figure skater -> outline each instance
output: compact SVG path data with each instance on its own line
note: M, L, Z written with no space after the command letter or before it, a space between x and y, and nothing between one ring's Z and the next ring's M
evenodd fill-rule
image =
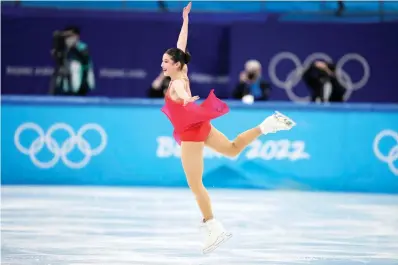
M191 58L190 54L186 51L188 31L189 15L191 8L191 2L183 9L183 22L176 48L169 48L163 56L161 66L165 76L169 76L171 81L165 95L165 104L162 109L174 127L173 135L176 141L181 147L181 156L182 166L186 176L187 182L195 197L203 217L203 224L206 234L203 250L204 254L211 252L232 236L214 216L212 211L211 202L207 191L202 182L202 175L204 170L203 157L203 150L206 146L228 157L235 157L251 143L262 134L274 133L280 130L290 130L295 124L291 119L277 112L263 120L259 125L244 132L231 141L221 132L211 125L210 121L229 112L227 104L217 98L212 90L202 104L193 103L200 98L196 96L192 96L187 71L187 65Z

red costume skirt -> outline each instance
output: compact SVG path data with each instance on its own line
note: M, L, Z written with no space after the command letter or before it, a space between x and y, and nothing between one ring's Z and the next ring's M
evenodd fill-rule
M211 129L211 120L219 117L229 112L229 108L226 103L217 98L214 93L214 90L211 90L208 96L200 105L193 102L184 106L181 101L175 101L170 98L168 92L166 93L165 100L165 104L161 111L168 117L174 128L173 136L178 144L181 144L181 141L204 142L207 138Z

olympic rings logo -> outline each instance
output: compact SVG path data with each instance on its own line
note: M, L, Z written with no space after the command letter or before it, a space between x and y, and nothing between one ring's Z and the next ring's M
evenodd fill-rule
M297 102L307 102L310 100L310 96L300 97L292 90L301 80L304 73L315 60L322 60L328 62L332 62L332 58L328 55L324 53L314 53L310 55L301 63L300 59L295 54L288 52L280 52L271 59L268 70L270 80L275 85L280 88L285 90L290 100ZM343 99L348 100L352 93L357 90L360 89L366 85L370 77L370 67L366 59L362 56L356 53L349 53L340 58L336 65L336 77L339 82L346 90L346 93ZM358 61L361 65L364 71L361 79L357 82L353 82L350 76L343 68L345 64L350 61ZM281 80L277 77L276 70L276 66L283 60L290 60L294 63L295 67L287 76L286 80Z
M107 145L107 135L104 129L97 124L92 123L86 124L79 129L76 134L70 125L63 123L59 123L53 124L48 130L46 134L38 124L28 122L20 125L16 130L14 136L14 143L18 150L22 153L29 156L34 165L40 168L46 169L54 167L60 159L61 159L66 166L73 169L79 169L85 167L89 162L92 157L101 153ZM21 134L28 130L34 130L39 136L27 147L23 146L20 141ZM99 146L93 148L83 136L87 132L91 130L94 130L100 135L101 139ZM44 146L54 155L53 158L48 161L41 161L37 158L37 154L42 150ZM75 162L68 159L68 155L76 146L84 156L79 162ZM60 130L65 131L70 135L61 145L52 137L55 132Z
M387 163L389 168L394 175L398 176L398 169L394 164L398 159L398 134L396 131L390 130L384 130L379 133L376 136L373 143L373 149L375 154L377 158L383 162ZM388 154L383 154L380 150L380 141L386 137L392 137L395 141L396 144L388 151Z

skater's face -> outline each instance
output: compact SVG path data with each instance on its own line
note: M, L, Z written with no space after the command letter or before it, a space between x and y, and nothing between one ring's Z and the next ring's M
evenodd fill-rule
M180 71L180 66L181 66L179 62L174 62L172 57L166 53L163 55L161 67L165 76L169 76L173 75L179 71Z

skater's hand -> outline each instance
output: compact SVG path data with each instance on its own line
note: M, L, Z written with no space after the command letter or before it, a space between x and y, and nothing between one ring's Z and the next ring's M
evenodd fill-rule
M193 102L199 99L201 97L197 96L193 96L195 97L191 97L189 98L184 100L184 106L185 106L189 103Z
M190 3L185 7L184 6L183 13L183 18L184 20L189 18L188 17L188 16L190 12L192 4L192 2L188 2Z

